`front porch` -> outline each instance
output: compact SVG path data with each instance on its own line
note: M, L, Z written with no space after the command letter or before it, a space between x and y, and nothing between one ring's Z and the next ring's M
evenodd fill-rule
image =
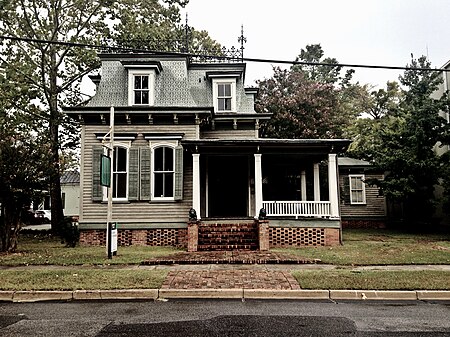
M203 220L220 217L225 220L221 223L226 224L229 218L241 218L254 219L258 229L258 243L252 242L250 250L256 245L261 251L279 245L323 245L340 244L340 224L338 190L337 152L342 150L348 142L341 140L280 140L268 139L246 140L209 140L187 141L182 144L188 151L192 151L192 182L193 202L192 207L196 213L196 218L192 220L188 226L188 248L190 251L205 250L205 245L199 244L199 233L214 233L214 228L205 227ZM231 249L240 249L238 244L224 244ZM291 240L279 240L274 237L295 238ZM210 243L210 247L224 247L219 244ZM222 233L220 240L227 242ZM244 227L248 226L248 222L242 222ZM238 222L235 229L242 227ZM220 226L219 222L215 222L215 226ZM193 243L189 238L195 238Z

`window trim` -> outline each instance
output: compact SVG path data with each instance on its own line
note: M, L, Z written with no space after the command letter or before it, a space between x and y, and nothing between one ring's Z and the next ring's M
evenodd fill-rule
M155 70L151 69L142 69L138 70L130 69L128 71L128 106L154 106L154 99L155 77ZM148 104L136 104L134 101L134 94L135 90L134 85L134 76L148 76L148 80L149 102Z
M157 142L159 143L150 144L151 152L151 201L175 201L175 186L176 182L175 178L176 170L176 148L177 144L173 142ZM172 197L159 197L155 196L155 173L160 173L160 171L155 172L155 161L156 157L155 154L155 150L163 147L167 147L172 149L173 153L173 165L172 169L173 177L172 176L173 182L173 186ZM170 172L168 171L162 171L165 172Z
M237 99L236 92L236 78L214 78L213 80L212 78L213 90L213 101L214 111L218 113L235 113L236 111L236 103ZM218 103L219 96L218 95L218 88L219 84L231 84L231 110L219 110Z
M349 188L350 200L350 204L355 205L365 205L366 203L366 197L365 184L364 179L365 181L365 175L363 174L349 174L348 178L349 180ZM362 200L361 202L355 201L353 200L353 196L352 192L355 191L361 191L358 189L352 189L352 178L358 178L361 180L362 186L361 190L362 192Z
M115 202L128 201L129 195L129 168L130 152L131 142L114 142L113 147L118 147L125 148L126 150L126 176L127 174L126 183L126 197L124 198L112 198L112 201ZM108 201L108 187L103 186L102 188L103 194L103 201L106 202ZM114 168L111 173L111 177L112 183L114 186ZM115 162L114 161L112 157L112 162ZM112 189L114 187L112 186L111 186Z

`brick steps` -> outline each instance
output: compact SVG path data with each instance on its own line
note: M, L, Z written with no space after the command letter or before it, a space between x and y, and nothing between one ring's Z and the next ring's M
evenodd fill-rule
M244 220L240 222L227 223L227 221L221 222L213 222L201 223L198 228L198 250L201 251L236 250L256 250L259 248L258 237L258 227L255 221Z

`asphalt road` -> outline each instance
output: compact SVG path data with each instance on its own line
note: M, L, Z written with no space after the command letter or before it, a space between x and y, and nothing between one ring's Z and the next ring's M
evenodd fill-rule
M423 302L419 301L407 302L362 301L354 302L306 301L278 301L196 300L172 300L167 302L139 301L128 302L108 301L68 302L0 303L0 336L126 336L181 336L188 337L269 336L445 336L450 336L450 302Z

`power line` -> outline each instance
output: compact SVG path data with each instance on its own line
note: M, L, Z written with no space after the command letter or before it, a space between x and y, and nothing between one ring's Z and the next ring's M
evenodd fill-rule
M6 40L19 41L31 43L35 43L59 45L71 47L84 48L89 48L97 50L104 50L139 53L146 53L158 55L166 55L188 57L211 58L226 60L234 60L235 57L191 53L181 52L172 52L133 48L99 45L73 42L57 41L53 41L38 39L9 36L0 36L0 40ZM375 65L352 64L338 63L328 63L318 62L294 61L274 59L250 58L244 56L241 60L248 62L280 64L302 65L311 66L323 66L334 67L357 68L378 69L395 70L410 70L419 71L442 72L450 72L450 69L425 68L415 67L397 66Z

